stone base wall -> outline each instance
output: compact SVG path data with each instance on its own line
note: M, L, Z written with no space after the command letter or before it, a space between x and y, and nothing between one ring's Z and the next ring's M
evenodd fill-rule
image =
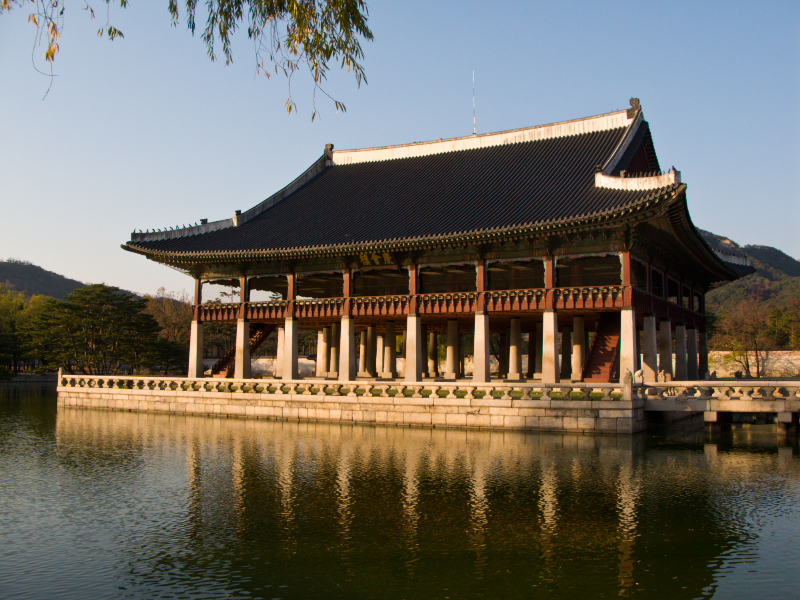
M110 389L86 387L58 386L58 404L62 406L186 414L275 419L367 423L390 425L455 428L468 428L626 434L645 430L644 400L635 398L631 401L618 400L528 399L413 397L349 396L313 395L297 393L240 392L131 389Z

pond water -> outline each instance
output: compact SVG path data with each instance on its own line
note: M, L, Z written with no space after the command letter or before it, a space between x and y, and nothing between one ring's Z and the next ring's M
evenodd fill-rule
M418 429L246 420L57 408L53 388L0 386L0 598L385 598L390 599L549 598L800 598L800 463L796 438L779 437L771 426L741 426L712 438L704 432L647 434L624 437Z

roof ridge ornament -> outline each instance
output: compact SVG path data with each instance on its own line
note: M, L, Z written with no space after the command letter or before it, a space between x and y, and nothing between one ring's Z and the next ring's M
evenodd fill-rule
M637 111L642 111L641 106L639 98L632 97L629 101L631 108L627 110L627 117L630 119L634 118Z

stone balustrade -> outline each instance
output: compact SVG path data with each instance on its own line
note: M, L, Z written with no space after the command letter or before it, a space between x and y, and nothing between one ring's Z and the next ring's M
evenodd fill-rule
M644 429L643 401L635 395L631 385L574 383L558 385L501 382L473 385L468 382L435 381L412 383L394 380L363 380L344 382L315 379L284 381L269 379L196 379L173 377L100 375L96 376L60 374L58 391L59 405L128 410L270 418L340 421L402 425L620 433L632 433Z
M664 412L703 412L707 411L741 413L795 413L800 411L800 381L772 380L727 381L723 380L689 381L641 385L635 389L635 393L645 401L645 410Z
M779 423L796 424L800 406L800 381L762 380L672 382L653 384L582 383L544 384L533 382L472 384L468 381L449 382L435 380L413 383L396 380L367 379L345 382L317 379L283 381L272 379L199 379L161 376L75 375L59 373L58 404L111 409L288 419L323 420L440 427L463 427L617 433L632 433L646 429L645 412L703 413L705 422L716 421L719 413L774 413Z

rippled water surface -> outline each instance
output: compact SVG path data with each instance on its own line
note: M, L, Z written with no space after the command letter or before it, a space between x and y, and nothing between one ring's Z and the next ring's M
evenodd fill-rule
M433 598L743 598L800 598L800 462L796 438L779 438L769 426L744 427L712 439L702 433L622 437L453 431L260 421L56 408L53 390L6 386L0 390L0 598Z

